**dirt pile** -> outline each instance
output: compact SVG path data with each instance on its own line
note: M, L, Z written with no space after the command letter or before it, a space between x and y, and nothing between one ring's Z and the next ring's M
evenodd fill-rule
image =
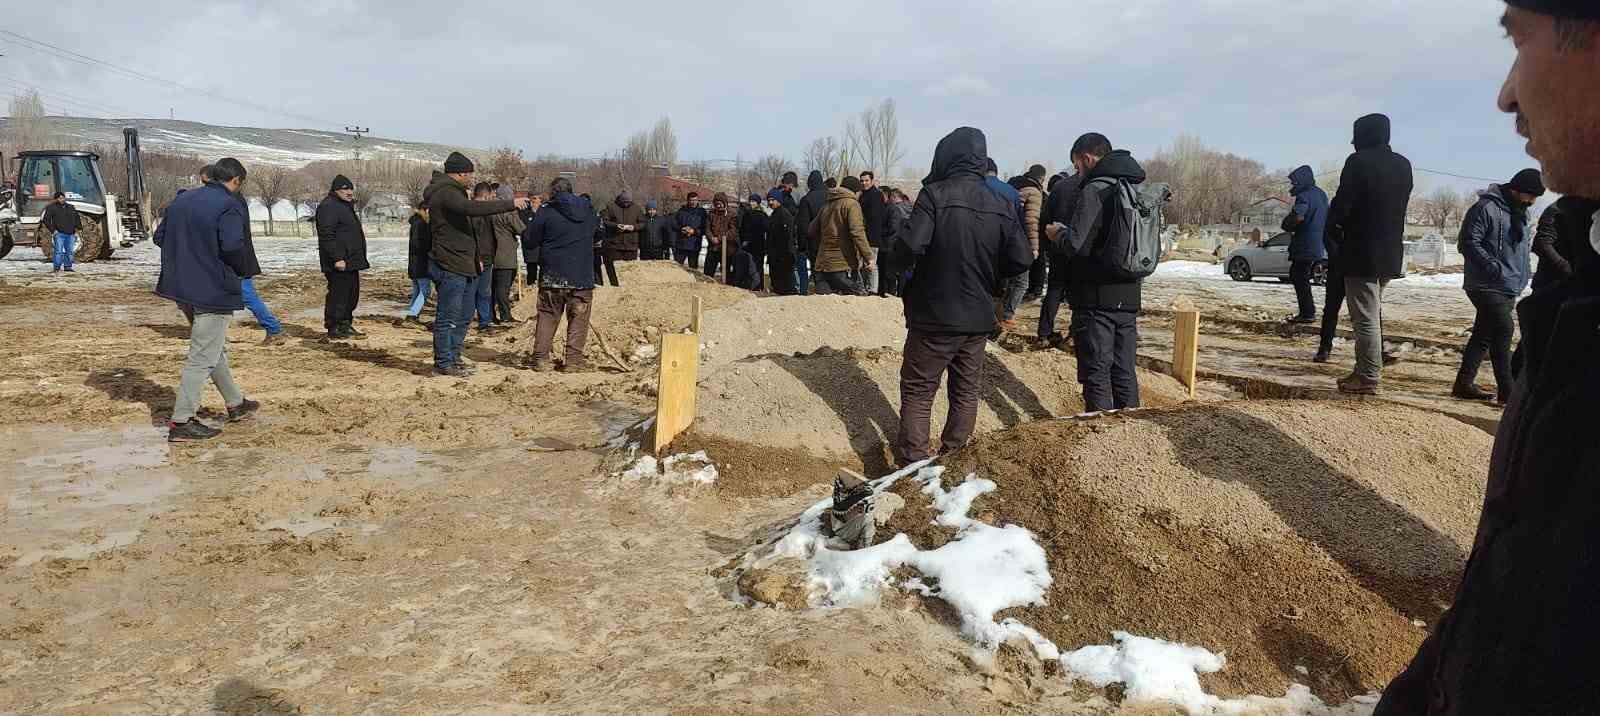
M901 347L907 337L901 301L868 297L820 296L792 296L768 298L707 311L704 318L702 370L712 369L753 356L808 354L826 346L837 350Z
M1035 628L1065 651L1108 642L1114 630L1188 644L1227 654L1227 669L1201 678L1209 692L1223 697L1281 694L1292 683L1304 683L1329 704L1381 689L1400 671L1448 603L1475 529L1491 437L1443 416L1383 403L1254 402L1191 406L1080 420L1040 422L983 437L947 461L950 476L971 474L997 482L999 491L978 497L970 514L986 524L1019 524L1034 532L1047 554L1052 581L1047 605L1004 612ZM954 531L931 525L928 510L903 509L878 534L881 542L903 532L924 550L951 540ZM915 484L907 484L905 498L915 505Z

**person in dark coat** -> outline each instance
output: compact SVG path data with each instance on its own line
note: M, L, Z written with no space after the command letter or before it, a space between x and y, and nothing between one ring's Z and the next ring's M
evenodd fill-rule
M754 265L754 290L762 290L765 286L764 278L767 252L767 234L769 218L766 212L762 209L764 199L758 194L751 194L748 198L748 206L739 218L739 254L747 254Z
M1356 338L1357 363L1351 375L1336 382L1340 392L1370 395L1379 393L1383 367L1381 307L1383 293L1390 280L1404 276L1404 229L1413 186L1412 165L1406 157L1391 150L1391 124L1387 115L1371 114L1356 120L1352 143L1356 151L1347 160L1341 174L1340 185L1330 207L1327 225L1339 244L1339 265L1346 284L1346 297Z
M1463 287L1477 314L1452 392L1453 397L1466 400L1506 402L1511 385L1511 344L1515 330L1513 305L1531 281L1531 241L1527 211L1545 190L1538 170L1528 169L1518 173L1511 181L1485 190L1464 217L1458 240L1458 248L1465 258ZM1486 353L1490 356L1496 380L1497 394L1486 393L1476 383L1477 374Z
M1291 323L1308 324L1317 322L1317 312L1311 284L1315 267L1327 259L1324 237L1328 208L1328 199L1325 192L1316 185L1315 175L1310 166L1300 166L1290 174L1291 194L1296 198L1292 209L1283 221L1281 229L1293 232L1289 249L1291 264L1291 279L1296 291L1298 312L1287 320Z
M818 249L805 234L812 222L821 212L828 200L828 193L824 177L820 171L813 171L808 175L807 182L808 192L799 200L795 213L797 232L796 277L797 292L801 295L809 295L811 291L811 265L817 254Z
M879 287L878 296L883 297L901 297L906 268L910 263L897 247L899 237L909 231L912 214L912 205L905 193L893 187L884 189L886 201L883 235L884 248L880 250L879 257L882 262L878 267Z
M690 192L686 197L685 203L673 216L674 243L672 247L675 261L694 269L709 226L709 215L700 204L698 192Z
M1066 299L1071 275L1069 259L1062 244L1052 240L1045 229L1056 222L1056 217L1070 217L1075 213L1083 174L1064 171L1050 178L1047 184L1047 199L1042 208L1039 222L1041 227L1040 254L1049 256L1049 268L1037 334L1040 342L1053 348L1061 348L1066 342L1065 336L1056 330L1060 307Z
M75 207L66 201L66 194L58 191L41 216L40 228L52 236L52 273L67 272L74 272L73 264L76 236L81 227L81 218Z
M580 372L588 368L584 357L595 285L593 264L595 235L600 219L588 200L573 193L571 180L560 177L551 183L550 201L544 205L524 233L524 250L539 249L542 264L538 308L538 319L533 350L527 364L533 370L543 373L551 369L550 357L555 333L564 315L567 323L563 372Z
M476 232L472 220L526 207L526 199L474 201L467 196L476 169L470 158L453 151L444 163L443 174L435 179L428 189L429 220L433 241L430 266L430 276L437 292L433 347L434 375L441 377L466 377L472 374L461 354L475 305L478 277L494 263L493 235Z
M1594 665L1600 662L1600 614L1594 607L1600 578L1600 443L1593 438L1600 417L1600 374L1595 369L1600 346L1600 267L1585 261L1571 278L1534 293L1519 304L1521 367L1496 436L1479 526L1457 590L1408 667L1389 684L1374 712L1375 716L1559 716L1595 713L1600 696ZM1528 139L1528 150L1540 163L1548 189L1566 195L1600 200L1600 72L1600 5L1586 0L1512 0L1503 22L1517 54L1499 98L1500 109L1516 115L1518 132Z
M1545 209L1539 220L1532 250L1539 258L1537 269L1532 280L1532 289L1537 292L1568 279L1578 272L1580 264L1600 259L1588 239L1592 224L1592 217L1600 207L1600 203L1576 197L1562 197Z
M420 315L432 290L431 280L428 276L428 255L431 250L432 239L428 216L428 209L425 198L423 204L417 208L409 219L408 256L408 276L412 283L412 294L403 325L422 325Z
M929 435L932 404L943 378L948 374L949 412L940 442L941 453L960 449L971 439L983 390L983 359L988 336L998 327L991 300L1004 280L1027 273L1033 258L1014 206L991 191L985 182L986 138L980 130L963 126L942 139L936 147L930 172L915 203L909 231L898 237L895 248L913 259L916 269L904 292L903 303L908 331L901 374L900 424L894 449L897 462L908 464L930 458Z
M261 406L246 398L233 379L227 358L226 337L234 312L245 308L241 278L259 271L259 265L245 236L248 214L236 196L247 175L242 163L228 157L211 166L212 183L181 194L169 206L151 240L160 249L161 267L155 293L177 304L191 326L190 345L183 366L169 427L169 442L211 439L221 432L196 419L205 382L213 382L225 401L228 423L250 419Z
M525 223L519 211L509 211L488 218L489 229L493 232L495 249L494 264L491 282L491 318L497 329L504 330L519 322L513 315L512 292L515 286L519 263L520 238L525 228ZM501 187L494 192L502 200L514 198L515 194L509 187Z
M353 327L353 316L359 301L360 289L360 272L369 268L364 230L353 205L354 191L353 183L342 174L333 179L328 196L318 205L315 216L320 264L327 282L324 317L324 324L329 340L361 339L367 336Z
M795 295L798 291L795 284L796 236L795 217L793 212L785 202L786 196L781 186L773 189L767 194L767 204L771 212L767 219L766 245L771 267L770 272L773 292L781 296Z
M646 210L634 202L631 192L623 191L601 212L601 222L608 236L610 257L614 261L637 261L640 257L641 236L646 228Z
M524 270L524 286L536 286L539 279L539 259L536 249L531 255L525 248L523 252ZM542 207L543 197L539 193L530 192L527 205L517 211L524 228L532 222L538 211Z
M798 187L798 177L796 173L792 171L788 171L783 174L778 188L782 191L782 199L781 203L789 210L791 214L795 214L798 210L798 203L793 195L794 190Z
M645 225L640 238L640 258L647 260L666 260L671 258L670 254L674 239L673 235L672 218L661 213L657 201L647 201L645 208Z
M886 199L876 180L874 172L864 171L858 176L863 189L858 198L866 227L868 243L872 248L874 256L866 257L873 266L879 266L884 249L884 224L886 212ZM861 290L865 295L877 292L881 271L875 272L872 268L861 272Z

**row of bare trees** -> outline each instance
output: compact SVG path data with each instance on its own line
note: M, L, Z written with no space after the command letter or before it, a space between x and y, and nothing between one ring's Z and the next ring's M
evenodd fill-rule
M899 124L895 100L888 98L879 103L864 109L858 116L848 119L839 137L826 136L815 139L802 151L802 164L806 171L819 171L829 178L854 174L860 171L872 171L876 176L889 177L905 157L905 149L899 137Z

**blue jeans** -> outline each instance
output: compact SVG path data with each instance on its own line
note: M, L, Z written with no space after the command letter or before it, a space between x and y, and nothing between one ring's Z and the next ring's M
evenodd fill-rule
M441 369L447 368L459 362L462 349L472 317L475 295L478 281L476 277L464 276L447 271L435 261L430 261L431 279L437 290L437 298L433 345L435 367Z
M429 277L412 279L412 295L407 315L411 317L419 317L425 305L426 300L432 289L432 281Z
M811 291L810 281L811 275L811 261L810 257L803 255L798 255L795 262L797 283L797 291L799 295L810 295Z
M241 288L244 302L246 306L269 336L277 335L283 331L281 323L266 305L256 290L252 278L241 279Z
M54 270L73 270L73 265L75 242L75 235L55 231L53 239L53 252L52 261Z
M480 328L488 329L493 324L492 282L493 266L486 268L475 280L475 309Z

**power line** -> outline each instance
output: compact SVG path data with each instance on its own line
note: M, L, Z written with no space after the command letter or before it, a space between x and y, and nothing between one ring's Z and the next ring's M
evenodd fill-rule
M109 117L115 116L132 117L136 115L123 108L117 108L106 105L57 90L46 90L37 86L1 75L0 82L11 86L22 91L29 91L38 93L42 99L57 104L69 104L95 114L103 114Z

